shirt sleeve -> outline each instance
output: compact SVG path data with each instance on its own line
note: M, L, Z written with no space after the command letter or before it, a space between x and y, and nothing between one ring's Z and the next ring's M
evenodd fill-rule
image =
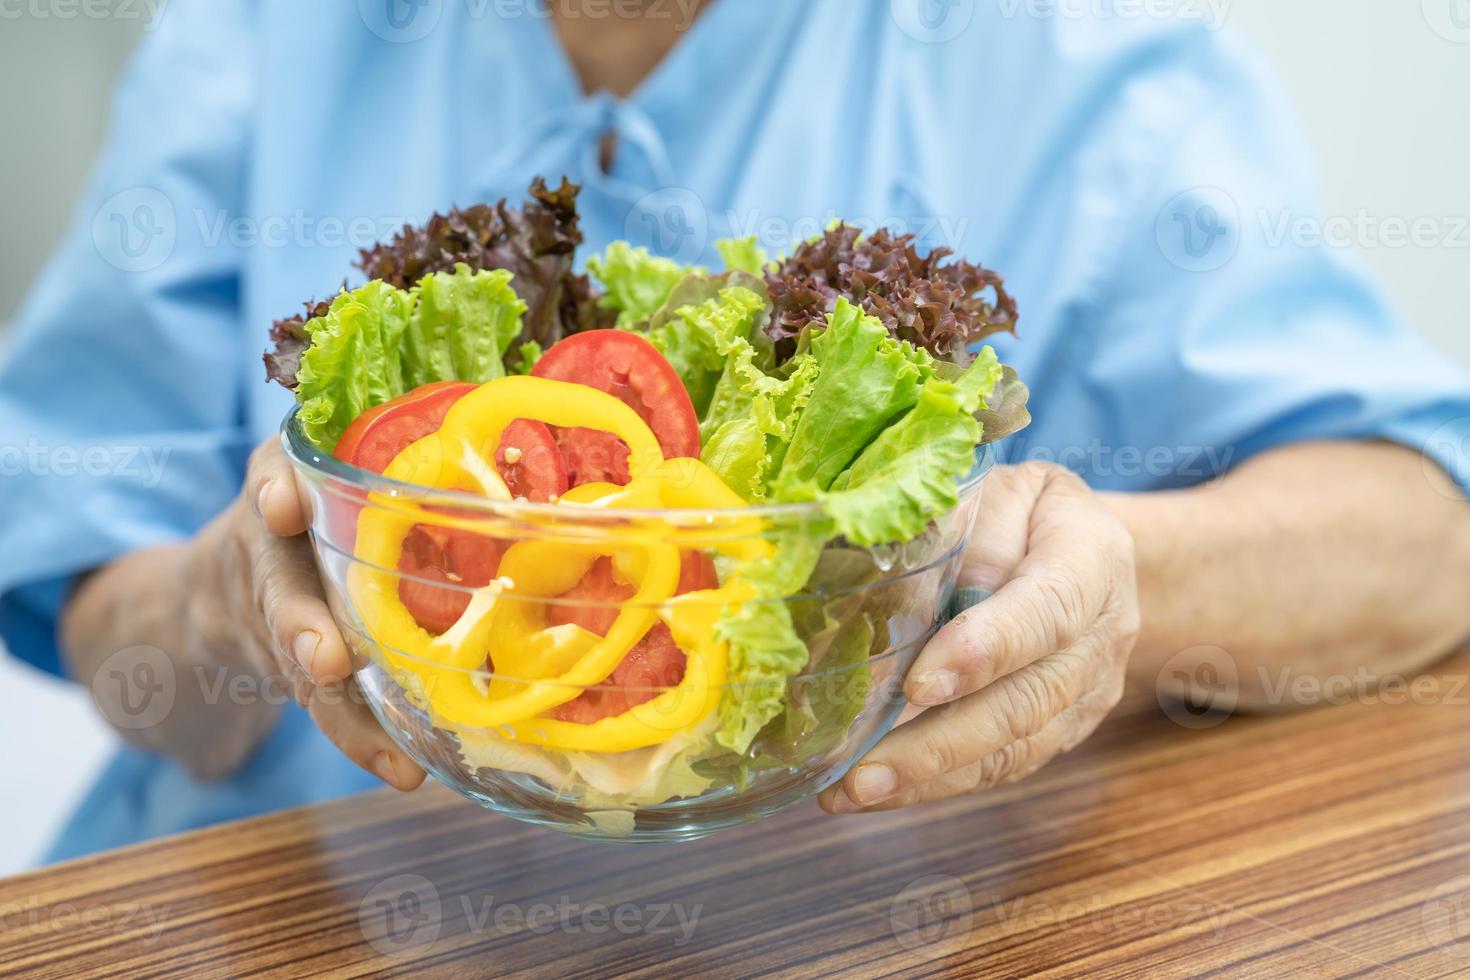
M1454 484L1426 465L1427 478L1457 497L1470 489L1470 376L1420 338L1399 318L1357 265L1348 245L1380 246L1402 217L1323 216L1317 193L1314 162L1280 88L1250 50L1223 40L1204 59L1215 63L1196 77L1208 78L1198 105L1167 133L1166 152L1129 186L1137 188L1089 320L1093 329L1083 380L1108 421L1110 438L1137 458L1160 452L1172 462L1139 475L1114 469L1088 475L1106 489L1146 489L1193 484L1272 447L1304 440L1390 440L1420 451L1452 477Z
M227 237L211 234L236 207L245 178L249 126L251 33L243 2L176 0L144 38L115 96L108 142L67 233L14 322L0 365L0 634L12 653L44 669L60 673L54 625L73 576L128 551L188 536L216 514L238 490L249 444L243 422L240 364L244 352L238 312L240 256Z

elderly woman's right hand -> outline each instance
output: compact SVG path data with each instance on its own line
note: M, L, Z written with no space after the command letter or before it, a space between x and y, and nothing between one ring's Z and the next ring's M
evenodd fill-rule
M330 612L306 531L306 498L277 439L268 439L253 452L241 496L186 544L132 553L85 579L63 614L63 640L73 674L99 692L97 672L107 662L138 648L168 658L175 688L167 712L145 725L112 722L130 741L174 757L200 778L221 778L238 768L274 725L279 704L288 694L306 709L324 734L354 762L401 790L414 789L426 774L383 731L352 681L350 654Z

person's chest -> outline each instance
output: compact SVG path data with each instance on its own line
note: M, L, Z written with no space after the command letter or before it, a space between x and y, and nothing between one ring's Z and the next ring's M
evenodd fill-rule
M357 10L304 13L293 4L293 29L266 48L245 211L251 226L272 232L247 250L242 303L247 330L263 349L270 322L360 276L351 266L359 250L449 207L507 198L515 206L535 176L580 182L584 258L621 238L684 262L719 265L712 244L721 237L755 235L771 255L780 255L838 220L914 233L921 249L944 247L1003 272L1021 303L1024 342L999 337L998 351L1043 391L1077 354L1082 335L1073 319L1087 289L1058 259L1094 253L1113 229L1077 213L1089 196L1066 146L1064 84L1052 99L984 88L1015 66L975 69L965 58L999 56L1008 45L977 38L959 54L953 46L917 44L894 27L887 3L784 3L773 0L717 0L630 101L583 97L547 22L528 3L507 13L501 4L427 6L433 24L374 22ZM254 364L246 367L250 424L259 437L275 430L290 395L262 382ZM599 150L609 132L617 139L611 171L599 166ZM1090 424L1072 404L1066 414L1076 427ZM1071 400L1076 388L1059 384L1054 398Z

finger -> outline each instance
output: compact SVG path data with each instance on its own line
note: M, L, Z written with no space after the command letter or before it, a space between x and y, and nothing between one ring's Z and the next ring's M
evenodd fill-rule
M978 587L994 593L1010 579L1026 555L1032 514L1041 489L1045 484L1045 470L1034 466L1007 466L995 468L987 477L981 491L975 532L967 544L959 577L959 585Z
M1005 677L982 690L942 709L932 709L905 725L891 730L841 782L846 797L860 806L871 805L913 787L974 764L1010 744L1034 735L1100 683L1101 668L1109 659L1098 655L1101 641L1090 636L1073 647Z
M869 806L858 806L842 792L822 800L823 807L834 813L886 811L938 800L980 789L993 788L1026 778L1091 735L1121 697L1121 678L1115 685L1090 691L1036 733L1007 745L969 766L947 773L920 785L906 788L893 796Z
M921 654L905 683L905 694L912 702L927 706L945 703L985 688L1000 678L1072 644L1096 621L1112 594L1114 522L1109 518L1092 519L1100 506L1075 476L1047 470L1048 485L1031 516L1028 554L1005 584L990 599L961 613L937 633Z
M396 745L383 729L357 689L354 680L342 684L319 686L311 692L308 710L313 721L336 747L355 763L397 789L407 791L417 788L425 780L425 772Z
M289 537L302 534L307 528L305 513L293 468L277 439L271 438L261 443L252 453L243 492L247 501L272 534Z
M284 667L296 666L315 684L326 684L343 680L351 675L352 665L350 654L327 604L319 573L308 542L304 538L288 539L261 532L254 541L252 574L256 585L256 598L271 638L273 651Z

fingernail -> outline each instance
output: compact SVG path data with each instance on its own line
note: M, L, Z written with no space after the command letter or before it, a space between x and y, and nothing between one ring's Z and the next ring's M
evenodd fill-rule
M871 763L860 766L855 773L852 784L857 803L867 806L879 802L893 794L897 788L897 781L895 773L889 766L879 763Z
M839 786L832 799L832 811L836 813L843 814L857 812L860 808L847 794L844 788Z
M255 502L255 509L258 517L264 518L264 511L267 498L273 486L273 481L266 481L261 487Z
M298 634L294 639L292 646L293 657L297 663L306 673L310 677L314 678L313 669L314 660L321 640L320 634L312 630L305 630Z
M931 706L945 703L953 699L959 688L958 675L947 669L936 669L921 673L912 678L910 686L911 692L909 699L912 703L922 706Z
M376 754L371 763L371 770L388 785L396 785L396 774L393 767L390 753L383 751Z

